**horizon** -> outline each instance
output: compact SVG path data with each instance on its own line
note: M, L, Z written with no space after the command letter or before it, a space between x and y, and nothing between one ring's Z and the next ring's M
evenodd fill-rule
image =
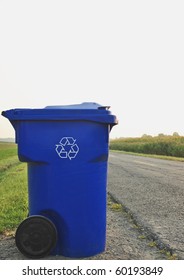
M135 137L127 136L123 136L115 137L113 138L109 137L109 141L113 140L122 139L129 139L133 138L131 139L138 138L154 138L159 137L157 138L168 137L184 137L184 135L180 135L176 132L173 132L173 134L166 134L160 133L157 135L150 135L144 134L141 136L133 136ZM0 142L14 142L16 145L15 141L15 137L1 137L0 140ZM174 135L176 133L179 135Z

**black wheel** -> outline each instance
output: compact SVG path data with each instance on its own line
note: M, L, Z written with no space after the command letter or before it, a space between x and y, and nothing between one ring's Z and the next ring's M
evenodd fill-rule
M15 239L16 245L20 252L24 255L30 258L41 258L47 256L55 246L57 241L57 231L54 225L49 219L44 217L45 216L34 215L36 216L31 216L25 219L18 227L15 235Z

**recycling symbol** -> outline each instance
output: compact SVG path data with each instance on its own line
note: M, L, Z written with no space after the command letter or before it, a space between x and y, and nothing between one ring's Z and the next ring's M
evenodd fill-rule
M77 144L76 143L76 139L75 139L72 137L64 137L60 140L59 144L56 144L56 148L55 149L60 158L69 158L70 160L75 158L79 151L79 148Z

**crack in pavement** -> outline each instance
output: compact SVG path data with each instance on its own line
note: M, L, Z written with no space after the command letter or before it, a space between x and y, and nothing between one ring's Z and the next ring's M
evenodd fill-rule
M174 249L168 244L163 241L151 228L147 225L134 213L127 207L113 194L109 191L108 193L113 201L119 204L121 204L125 212L130 215L133 222L139 229L144 235L149 240L157 242L155 244L155 246L160 250L165 250L171 254L172 255L177 255L177 259L183 259L177 254L175 249ZM181 250L176 250L179 251L184 252Z

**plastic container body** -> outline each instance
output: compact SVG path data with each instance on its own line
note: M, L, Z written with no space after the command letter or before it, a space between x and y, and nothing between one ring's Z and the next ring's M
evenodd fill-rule
M105 250L106 230L106 197L108 161L108 151L109 133L112 125L116 124L116 120L106 121L101 122L91 120L84 115L81 119L73 114L73 109L71 115L68 111L68 118L60 117L60 119L44 118L39 116L35 117L35 113L30 117L25 117L27 112L25 111L16 118L10 117L13 113L9 114L9 118L16 131L16 141L18 144L18 154L20 161L28 162L28 177L29 215L41 215L50 219L56 227L58 236L58 240L55 248L52 253L55 255L61 255L74 258L91 256ZM8 113L4 112L4 116L8 117ZM97 114L93 113L95 118Z

